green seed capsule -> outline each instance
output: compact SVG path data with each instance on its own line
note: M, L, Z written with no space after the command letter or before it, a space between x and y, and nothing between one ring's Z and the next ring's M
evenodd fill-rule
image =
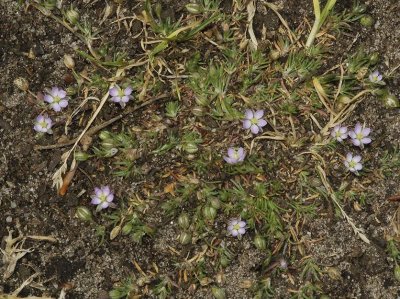
M230 263L230 259L224 254L220 256L219 262L222 267L227 267L229 264Z
M203 214L205 218L209 220L213 220L216 217L217 211L214 207L210 206L206 206L203 210Z
M90 155L84 152L78 151L80 152L76 152L75 155L75 160L80 161L85 161L89 159L90 157Z
M109 295L111 299L117 299L121 298L121 293L117 290L113 290L109 292Z
M260 250L265 250L266 248L266 242L265 238L258 234L257 234L254 239L254 245Z
M192 239L192 237L190 233L186 232L182 232L180 235L179 240L182 245L186 245L190 243L191 243Z
M201 6L199 4L195 3L190 3L185 6L188 12L194 14L198 14L202 12L203 11Z
M185 212L181 214L178 219L178 225L183 229L187 229L189 227L190 223L189 217L187 213L185 213Z
M374 19L369 15L367 15L363 16L360 20L360 24L365 27L372 27L374 23Z
M76 213L75 215L80 219L84 221L91 221L92 219L92 215L89 209L83 206L79 206L76 211Z
M224 299L226 298L225 291L224 289L216 287L212 287L212 293L215 299Z
M198 150L198 148L196 144L194 143L188 143L184 146L184 150L189 153L192 154L192 153L196 153Z
M379 61L379 53L377 52L375 52L371 54L369 58L369 60L372 66L373 65L374 65L378 63Z
M400 265L396 265L394 269L394 275L397 280L400 281Z
M219 200L220 199L214 198L213 197L210 201L210 205L214 208L218 210L221 206L221 204Z
M130 223L126 223L122 228L122 233L123 235L127 235L131 232L133 227L132 223L128 222Z
M67 19L71 24L76 25L78 23L79 19L79 14L77 10L73 9L69 9L66 13L65 15Z
M399 106L399 102L397 98L397 97L392 94L388 93L390 94L386 95L383 99L384 101L384 105L388 108L398 108Z
M104 130L106 131L101 131L99 135L99 137L101 140L112 139L112 134L108 131Z
M101 144L104 149L110 149L115 147L114 140L112 139L106 139L102 141Z

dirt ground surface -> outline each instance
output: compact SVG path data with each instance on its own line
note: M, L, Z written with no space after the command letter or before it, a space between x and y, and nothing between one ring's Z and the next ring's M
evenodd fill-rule
M57 242L27 238L20 248L33 249L19 260L10 278L0 278L0 293L10 294L35 273L34 282L20 292L19 296L26 297L30 295L58 297L62 289L66 290L66 299L106 299L113 286L133 274L140 276L136 264L146 271L155 271L153 265L177 284L178 276L174 266L176 256L194 255L178 243L176 229L161 213L156 204L149 204L146 223L157 230L152 237L144 237L142 243L134 243L128 238L119 237L111 241L107 238L111 228L107 227L106 239L101 245L94 226L83 222L75 216L76 206L87 206L88 196L93 188L105 181L113 185L117 196L127 192L139 192L142 183L110 176L110 165L83 164L66 196L60 197L51 185L53 172L58 168L63 149L40 151L33 149L36 144L53 144L59 141L55 134L36 140L33 129L33 120L42 110L31 96L15 87L13 81L18 77L27 78L33 92L41 91L46 86L61 85L68 88L71 75L62 62L64 54L74 54L73 48L83 47L82 42L64 28L32 8L25 12L14 0L2 0L0 4L0 149L0 235L3 239L0 248L4 248L10 230L15 238L21 233L25 236L52 236ZM387 299L400 298L400 283L395 279L393 258L388 255L386 237L400 203L386 198L400 193L399 176L398 168L391 177L374 178L368 183L355 178L351 182L369 195L366 204L359 208L348 202L343 207L357 226L363 228L371 243L367 244L356 237L347 222L336 215L328 205L319 211L320 216L305 224L301 236L304 248L324 272L317 286L330 298L375 298ZM394 71L387 83L394 95L400 96L398 70L394 70L400 63L400 3L395 0L367 1L368 13L376 20L372 28L364 28L357 24L337 41L338 59L362 44L368 53L378 52L381 57L380 72ZM349 121L369 123L374 129L374 155L377 162L385 151L400 148L400 109L385 109L374 96L369 96L357 109ZM227 299L253 298L250 289L242 286L244 282L258 280L269 276L259 270L265 256L252 246L250 236L245 236L240 243L229 244L235 249L233 262L224 270L224 284ZM283 4L282 15L293 28L305 18L313 20L312 1L282 0L274 3ZM288 271L278 273L270 278L276 294L271 298L289 298L297 287L290 279L301 275L289 266ZM209 288L198 285L193 290L187 286L176 285L167 298L213 298ZM113 25L106 29L106 37L133 57L139 48L138 44L125 40L115 31L117 27ZM255 19L256 34L261 33L262 24L278 27L280 20L270 11L257 11ZM124 126L140 126L158 106L155 104L144 111L123 120ZM151 169L142 181L155 182L155 173L169 166L163 160L153 161L148 165ZM83 2L75 4L95 16L103 7L102 0L90 5ZM179 13L186 2L170 0L168 13ZM60 116L55 125L55 130L62 133L65 120ZM100 117L106 119L114 114L110 108L105 108ZM125 9L139 11L134 0ZM347 0L340 0L337 10L347 6ZM77 67L84 69L85 61L77 59ZM73 124L70 130L78 133L78 126ZM160 281L152 281L147 285L150 287ZM6 265L0 265L0 276ZM179 248L175 254L171 248Z

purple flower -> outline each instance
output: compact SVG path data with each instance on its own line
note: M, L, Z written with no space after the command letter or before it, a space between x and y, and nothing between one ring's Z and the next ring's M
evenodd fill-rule
M68 105L68 98L66 97L67 93L64 90L57 87L53 87L50 92L51 93L44 95L44 100L49 103L51 108L55 111L58 112L62 110L60 109L67 107Z
M52 120L46 115L40 115L35 119L34 130L40 133L46 133L51 134L52 132L51 128L52 126Z
M119 103L123 109L125 107L127 102L132 98L131 94L133 90L130 86L126 87L125 89L121 89L118 85L116 85L108 91L111 96L111 101L116 102L114 103Z
M243 120L243 128L246 129L250 129L253 134L258 134L267 123L263 118L262 120L262 118L264 114L264 110L259 110L255 111L247 109L245 113L245 120Z
M231 164L235 164L243 161L246 155L246 154L243 148L241 147L237 148L229 148L227 152L228 154L227 158L225 155L224 159L227 163Z
M246 231L246 222L239 219L234 219L230 220L227 228L228 232L228 234L233 236L236 237L238 236L240 238Z
M369 76L369 78L370 82L374 83L378 83L382 81L383 77L379 72L379 71L375 70L377 71L372 72Z
M331 136L337 140L339 142L341 142L348 137L347 129L348 128L343 126L337 125L332 129Z
M358 155L354 156L353 155L352 153L348 153L346 156L346 159L344 163L347 169L352 172L356 174L358 174L358 171L362 169L362 165L360 162L362 158Z
M366 128L364 124L363 126L359 123L357 123L354 129L354 130L349 132L349 136L350 136L352 140L351 140L354 145L359 147L362 148L364 147L364 144L368 144L372 142L371 138L366 137L370 134L371 130L370 128Z
M114 194L110 190L109 186L101 186L100 188L96 187L94 190L94 194L90 196L92 197L91 203L95 205L98 205L97 210L105 209L106 208L110 206L114 198Z

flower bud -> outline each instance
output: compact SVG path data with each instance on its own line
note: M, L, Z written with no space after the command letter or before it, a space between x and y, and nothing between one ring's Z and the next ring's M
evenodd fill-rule
M188 12L192 14L198 14L202 12L203 11L201 6L199 4L195 3L190 3L185 6Z
M205 111L204 110L201 106L196 106L192 109L192 113L196 116L203 116Z
M396 265L394 269L394 275L397 280L400 281L400 265Z
M114 140L112 139L104 139L101 143L101 144L104 149L110 149L115 147L114 142Z
M179 240L182 245L186 245L190 243L191 243L192 239L192 237L190 233L186 232L182 232L180 235Z
M122 228L122 234L125 235L129 234L132 230L133 226L132 223L129 222L125 224Z
M66 67L72 70L73 68L74 70L75 64L74 60L71 55L65 54L64 57L64 63Z
M65 16L66 18L71 24L76 25L78 23L79 19L79 15L78 11L73 8L70 8L70 9L66 11Z
M216 217L217 211L214 207L210 206L206 206L203 210L203 214L206 219L208 220L212 220Z
M224 254L223 253L220 257L220 258L219 262L222 267L227 267L229 264L230 263L230 259Z
M84 152L80 151L78 152L76 152L75 155L75 160L78 161L85 161L89 159L90 157L90 155Z
M76 211L76 213L75 215L80 219L84 221L91 221L92 219L92 215L89 209L83 206L79 206Z
M112 137L111 133L109 131L103 130L105 131L101 131L99 135L99 138L102 140L111 139Z
M254 239L254 245L255 245L257 249L261 250L265 250L266 248L266 242L265 238L258 234L257 234Z
M120 296L124 296L120 294L122 293L116 289L113 290L109 292L109 297L112 299L118 299L122 297Z
M353 9L352 9L354 14L362 14L366 11L367 7L365 4L357 4L355 5L354 5Z
M372 27L374 23L374 19L369 15L367 15L363 16L360 20L360 24L365 27Z
M178 221L178 225L183 229L187 229L189 227L190 223L189 217L187 213L184 212L179 216Z
M377 52L375 52L371 54L369 58L370 64L373 65L377 64L379 60L379 53Z
M271 59L272 60L274 61L279 59L281 56L281 55L280 51L276 50L272 50L274 51L271 51L269 55Z
M184 150L189 153L192 154L192 153L196 153L198 150L198 148L196 144L194 143L188 142L190 143L185 144L184 146Z
M211 290L213 295L215 299L224 299L226 298L225 291L224 289L216 287L212 287L212 289Z
M206 106L210 103L209 102L206 96L199 96L195 98L196 103L201 106Z
M219 199L215 198L212 198L210 201L210 205L217 210L221 207L221 203L220 203Z
M397 97L390 93L386 95L383 98L384 105L388 108L398 108L399 106L399 102L397 98Z
M25 78L21 77L19 77L14 80L14 84L21 90L24 91L28 91L29 87L29 83L28 82Z

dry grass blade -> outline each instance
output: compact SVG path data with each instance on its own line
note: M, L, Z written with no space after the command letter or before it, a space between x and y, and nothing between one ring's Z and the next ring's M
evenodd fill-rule
M339 209L342 215L350 225L352 228L355 234L363 241L368 244L370 244L370 241L362 231L362 229L356 227L351 217L347 215L347 214L343 209L338 201L334 192L332 188L327 179L326 174L322 167L318 164L317 169L317 170L324 186L330 197Z
M247 22L247 29L250 36L252 48L256 50L257 50L258 44L253 28L253 20L255 15L256 9L256 7L254 1L250 1L247 6L248 17Z

